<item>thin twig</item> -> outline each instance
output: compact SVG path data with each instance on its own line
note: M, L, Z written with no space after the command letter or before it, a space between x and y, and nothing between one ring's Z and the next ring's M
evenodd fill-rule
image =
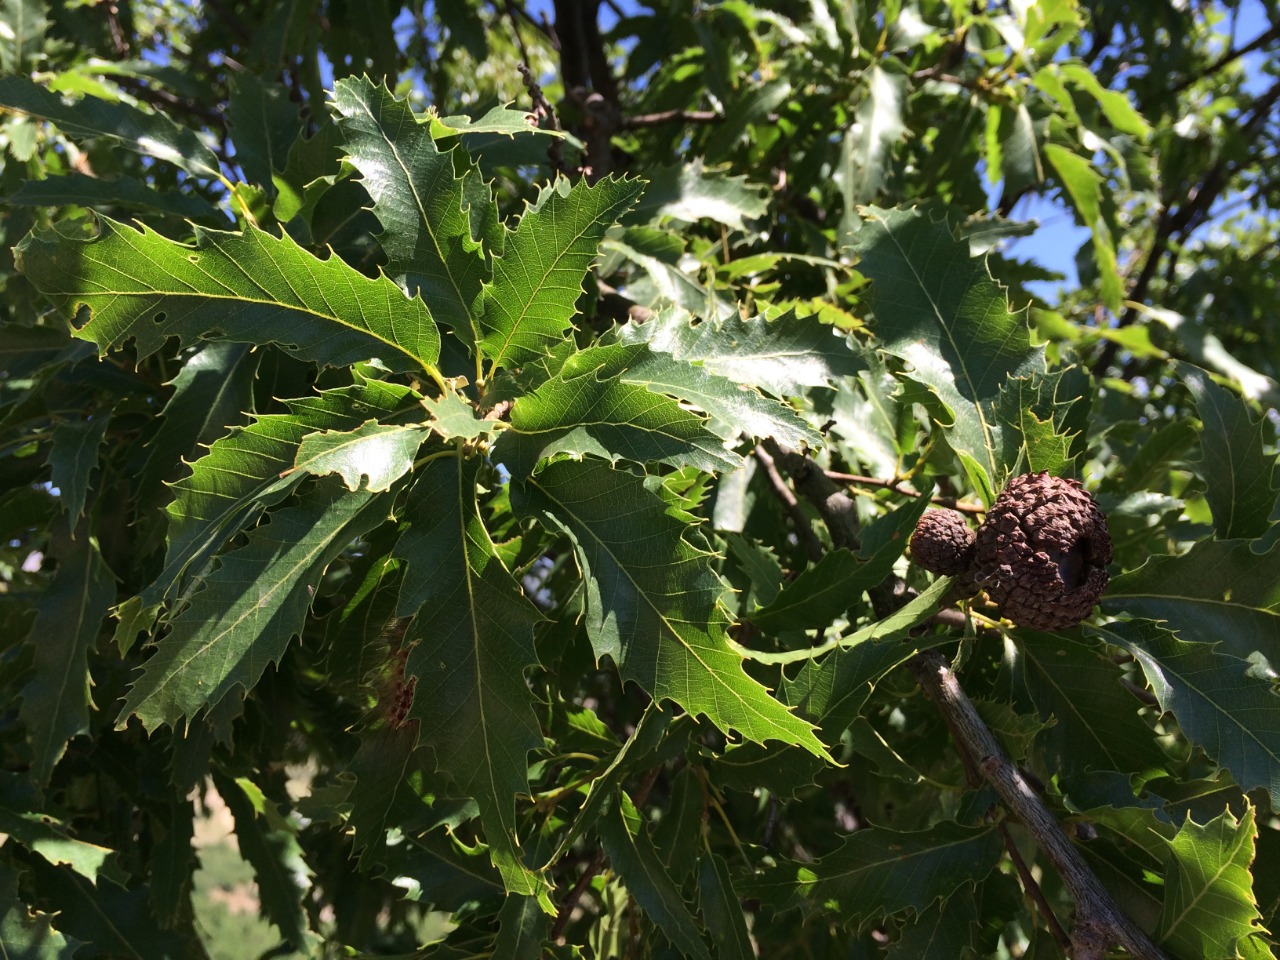
M673 109L654 113L631 116L622 118L620 126L624 129L636 129L656 126L671 122L698 123L718 123L724 121L725 116L715 111L702 111Z
M1171 92L1176 94L1181 92L1197 82L1213 75L1237 59L1255 51L1280 38L1280 23L1277 23L1244 46L1227 50L1215 61L1199 74L1185 78L1173 87Z
M603 848L599 848L595 853L576 883L562 903L557 913L557 917L549 934L549 939L553 942L558 941L582 895L603 866L605 856Z
M961 687L946 658L933 649L916 655L909 663L917 681L941 711L961 747L977 759L983 778L992 785L1007 809L1030 832L1057 871L1076 904L1076 917L1071 939L1073 957L1102 957L1108 944L1119 944L1140 960L1166 960L1164 953L1125 915L1073 845L1060 824L1014 764L1004 754L1002 748Z
M835 481L851 485L886 489L896 493L917 498L923 494L899 480L876 478L828 470L825 475ZM932 496L929 502L961 512L976 515L984 514L986 510L983 506L960 503L954 497Z
M1061 951L1066 955L1071 948L1071 941L1044 895L1043 891L1031 872L1016 845L1006 823L1002 821L997 826L1004 839L1006 849L1019 876L1024 891L1030 896L1042 915Z
M797 498L780 474L776 461L764 444L756 445L754 452L757 461L763 470L773 492L783 504L792 520L797 535L805 547L807 556L811 562L818 562L825 552L822 543L813 530L808 517L800 506Z

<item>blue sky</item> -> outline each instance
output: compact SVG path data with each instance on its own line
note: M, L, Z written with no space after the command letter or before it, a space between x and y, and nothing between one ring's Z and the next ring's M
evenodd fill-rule
M1013 210L1013 219L1039 221L1040 227L1034 234L1011 243L1005 250L1006 255L1017 259L1032 260L1049 269L1064 275L1062 283L1030 284L1030 288L1052 303L1057 299L1055 291L1060 285L1070 289L1077 285L1078 277L1075 263L1076 251L1090 238L1090 231L1076 222L1073 212L1055 194L1046 196L1027 196ZM1244 0L1235 24L1236 35L1232 44L1224 37L1224 50L1230 45L1237 47L1244 46L1270 26L1260 0ZM1263 83L1260 67L1265 57L1264 53L1255 53L1242 58L1246 76L1245 87L1256 93ZM1125 253L1121 239L1118 245L1122 264ZM1227 30L1231 23L1227 19L1222 27ZM1000 192L998 188L993 192L997 198Z

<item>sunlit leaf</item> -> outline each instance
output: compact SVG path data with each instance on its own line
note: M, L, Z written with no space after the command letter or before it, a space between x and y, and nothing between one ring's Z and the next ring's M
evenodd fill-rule
M945 221L934 221L929 211L913 208L886 210L868 207L854 246L861 258L858 269L874 281L867 296L877 316L875 330L888 352L910 363L913 377L929 386L953 414L956 422L947 428L948 444L982 473L974 481L979 490L998 489L1010 464L1004 463L1002 428L996 408L1008 378L1029 376L1045 369L1042 348L1032 346L1024 315L1011 311L1004 291L991 277L984 264L970 257L967 242L955 240Z
M643 188L638 180L603 180L591 187L583 181L571 187L566 179L545 191L538 206L527 208L516 229L507 235L501 255L494 258L492 283L484 287L479 310L480 347L495 368L516 366L539 357L560 341L569 326L585 275L596 256L604 233L632 206Z
M296 356L326 365L345 365L376 357L397 371L420 370L433 364L439 355L439 333L423 301L407 298L388 278L367 279L335 256L319 260L286 237L277 237L251 226L243 233L217 232L197 227L195 247L177 243L148 230L138 230L101 217L99 236L89 241L49 233L28 236L15 251L19 266L42 292L57 303L78 337L97 343L102 353L133 341L142 357L159 349L170 336L189 344L203 338L255 343L276 342Z
M758 742L772 739L799 745L821 757L825 751L808 725L786 709L743 670L741 658L726 642L727 618L718 601L724 588L710 566L708 556L685 540L685 523L666 513L661 500L645 489L642 479L597 461L556 462L512 490L512 503L519 512L533 513L570 537L587 582L586 626L597 656L608 656L615 662L624 679L637 682L657 700L671 699L693 714L704 714L716 725Z

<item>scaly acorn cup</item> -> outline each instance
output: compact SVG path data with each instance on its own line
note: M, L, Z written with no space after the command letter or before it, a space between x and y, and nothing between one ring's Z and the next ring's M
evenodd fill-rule
M1044 472L1013 477L994 503L976 536L975 571L977 581L997 604L1002 615L1020 626L1044 631L1072 627L1087 618L1105 590L1109 579L1106 567L1112 557L1112 544L1105 517L1092 496L1077 481L1055 477Z

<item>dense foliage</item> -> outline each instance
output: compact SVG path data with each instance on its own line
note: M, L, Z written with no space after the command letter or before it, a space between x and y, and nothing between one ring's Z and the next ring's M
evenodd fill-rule
M204 957L213 946L193 909L194 831L224 806L283 953L315 956L816 958L1271 957L1280 914L1280 574L1276 426L1280 348L1275 243L1278 129L1280 10L1266 3L810 0L505 3L0 1L0 285L0 691L0 954L7 957ZM1114 550L1109 591L1086 624L1047 634L1019 628L903 553L931 499L979 520L1011 476L1040 471L1081 480L1107 514ZM1016 243L1038 229L1018 216L1040 197L1088 228L1076 282L1061 286Z

